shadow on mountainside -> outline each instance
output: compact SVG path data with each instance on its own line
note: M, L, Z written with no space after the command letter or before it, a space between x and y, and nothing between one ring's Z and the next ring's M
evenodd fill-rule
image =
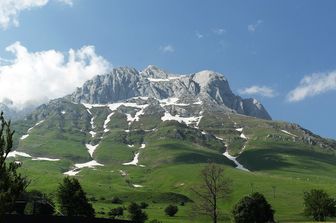
M336 159L335 155L314 151L314 150L298 148L294 147L294 146L286 148L280 145L278 146L272 146L271 148L255 149L246 150L238 159L244 166L253 171L273 170L286 168L287 169L291 168L293 169L312 170L321 169L319 170L327 169L321 163L332 165L336 165Z

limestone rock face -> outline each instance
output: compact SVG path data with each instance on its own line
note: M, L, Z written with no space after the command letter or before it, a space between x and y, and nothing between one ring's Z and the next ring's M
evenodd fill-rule
M137 97L147 97L157 100L174 99L188 108L178 110L182 113L190 113L190 106L191 107L200 107L195 110L214 111L222 111L236 113L264 119L272 119L261 103L254 99L244 99L234 94L231 90L228 81L222 74L207 70L187 75L174 75L162 70L155 66L151 65L142 71L139 71L133 68L123 67L113 69L110 73L103 75L99 75L88 81L80 88L77 88L75 92L67 97L73 102L78 103L103 104L113 103Z

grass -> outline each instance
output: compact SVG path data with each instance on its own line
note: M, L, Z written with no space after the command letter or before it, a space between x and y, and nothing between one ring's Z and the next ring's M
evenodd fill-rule
M110 202L113 197L118 196L124 201L122 206L127 206L131 201L146 202L150 205L146 211L151 219L158 219L164 222L208 222L207 218L193 214L193 201L198 200L191 188L200 183L200 171L210 160L225 167L225 173L233 182L233 193L229 200L220 203L220 208L226 217L231 218L231 211L235 203L245 195L255 191L263 193L276 211L276 219L281 222L303 222L311 220L303 215L303 192L315 188L326 189L334 198L336 194L335 182L336 166L334 150L320 148L318 144L312 146L299 139L293 141L293 137L279 131L283 129L301 137L306 133L289 123L262 120L239 115L208 114L201 120L199 129L191 128L176 122L160 122L159 117L145 117L129 126L125 115L116 110L108 126L110 132L103 133L103 123L110 112L106 107L92 109L95 120L97 135L92 142L100 144L94 154L95 160L106 165L95 169L84 169L77 175L89 198L95 198L93 204L99 216L107 217L107 213L111 208L119 206ZM28 190L37 189L53 195L67 170L75 163L91 160L84 145L93 139L87 132L91 130L91 117L83 106L71 104L71 111L65 101L61 103L61 109L51 108L43 111L45 122L32 130L29 137L22 141L16 140L19 150L26 151L34 155L52 158L62 158L59 162L38 161L22 158L23 164L21 172L31 180ZM222 142L210 134L202 134L201 130L215 134L229 144L229 152L237 156L245 143L247 147L237 160L254 172L247 172L235 169L233 162L223 157L224 147ZM23 134L40 119L36 114L25 121L17 123L18 135ZM167 217L163 211L168 204L178 204L179 210L176 217ZM140 152L139 163L145 166L123 166L122 163L131 161L138 150ZM236 127L244 127L243 133L249 137L247 141L240 138ZM147 145L145 149L138 149L143 142ZM134 188L133 184L143 185L143 188ZM128 174L122 177L120 170L124 171ZM131 133L125 133L125 129L131 129ZM135 113L128 108L127 113ZM127 144L135 144L132 149ZM312 140L318 140L313 135ZM67 113L62 114L63 108Z

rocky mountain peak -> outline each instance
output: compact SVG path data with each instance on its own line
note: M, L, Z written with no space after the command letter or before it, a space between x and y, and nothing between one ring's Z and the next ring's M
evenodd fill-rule
M217 73L213 71L208 70L204 70L199 72L198 72L193 75L193 80L200 85L201 88L203 88L210 84L212 82L216 80L224 81L225 82L227 81L224 75Z
M160 79L158 78L164 79L168 78L168 73L154 65L150 65L146 68L141 72L140 71L141 75L142 75L147 78L155 78Z
M202 71L189 75L173 75L151 64L147 68L140 72L133 68L122 67L113 69L111 72L105 75L100 75L86 82L83 87L79 88L67 98L71 101L77 103L104 104L113 103L122 101L136 97L145 97L157 100L169 99L173 98L179 102L185 104L183 109L176 109L180 111L188 111L187 107L191 108L190 115L204 110L209 111L221 111L246 115L266 119L272 119L260 103L253 99L243 99L232 92L226 78L222 74L207 70Z

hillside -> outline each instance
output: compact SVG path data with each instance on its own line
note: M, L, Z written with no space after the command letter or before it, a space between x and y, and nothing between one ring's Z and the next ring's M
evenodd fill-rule
M302 192L310 188L321 187L331 192L336 192L334 188L336 169L335 154L336 144L335 140L325 139L293 123L273 121L262 104L254 99L244 99L233 94L226 79L223 75L210 71L203 71L188 75L175 75L165 72L151 65L142 72L129 68L118 68L105 75L100 75L88 81L71 95L50 102L39 107L24 119L14 123L16 151L11 153L11 157L23 163L23 171L32 181L30 187L53 193L64 175L79 177L90 196L98 200L94 204L97 211L106 211L113 206L109 201L114 196L119 196L126 201L150 201L149 215L167 222L204 222L203 218L190 219L189 213L194 197L190 188L199 181L199 171L207 162L215 162L226 167L227 175L234 181L234 195L228 203L222 205L226 212L230 211L233 204L243 195L256 190L264 193L275 208L277 218L286 221L306 220L302 215ZM164 217L161 208L172 202L186 202L176 220ZM277 187L274 199L273 187Z

